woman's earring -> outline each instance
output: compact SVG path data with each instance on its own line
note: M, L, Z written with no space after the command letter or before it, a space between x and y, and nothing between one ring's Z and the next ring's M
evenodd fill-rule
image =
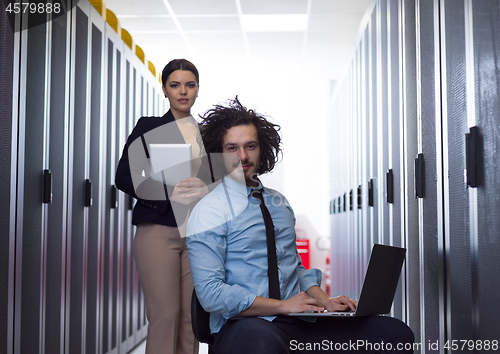
M165 98L167 98L167 95L165 95Z

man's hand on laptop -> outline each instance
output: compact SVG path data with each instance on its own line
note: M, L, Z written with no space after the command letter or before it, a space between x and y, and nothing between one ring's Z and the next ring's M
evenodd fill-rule
M354 300L346 296L342 295L337 297L331 298L324 302L324 305L328 312L337 312L350 311L354 312L355 311L357 306L357 302Z
M321 305L320 301L319 301L303 292L300 293L286 300L281 301L281 309L280 313L283 314L303 312L324 312L325 308Z
M357 306L357 302L350 298L343 295L337 297L331 298L318 286L311 286L307 291L307 295L308 295L316 299L320 302L320 306L325 308L327 312L355 311Z

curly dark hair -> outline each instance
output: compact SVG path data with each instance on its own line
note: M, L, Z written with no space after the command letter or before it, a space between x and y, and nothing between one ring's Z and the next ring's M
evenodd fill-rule
M227 106L220 105L216 105L202 116L200 115L202 121L200 127L201 138L203 141L205 149L208 154L213 153L223 153L223 139L228 129L235 126L252 124L257 128L260 151L260 164L257 172L259 175L272 171L279 160L279 156L282 152L280 145L281 143L280 126L271 122L264 116L254 111L243 106L236 95L235 100L229 100Z

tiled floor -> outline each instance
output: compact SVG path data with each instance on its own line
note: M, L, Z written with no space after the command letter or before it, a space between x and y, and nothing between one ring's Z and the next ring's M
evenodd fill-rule
M141 344L128 354L144 354L145 352L145 342L144 340ZM202 343L203 344L200 344L199 354L208 354L208 347L207 345Z

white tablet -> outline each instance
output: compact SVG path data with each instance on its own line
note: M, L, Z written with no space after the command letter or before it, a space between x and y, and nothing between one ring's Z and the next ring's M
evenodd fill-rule
M152 177L157 180L165 183L168 185L174 186L183 179L192 177L192 161L191 144L149 144L149 151L152 173Z

